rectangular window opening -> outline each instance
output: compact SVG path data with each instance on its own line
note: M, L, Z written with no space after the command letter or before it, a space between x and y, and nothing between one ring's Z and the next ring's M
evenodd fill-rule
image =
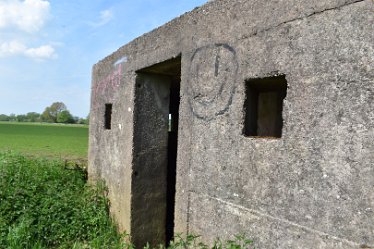
M106 104L105 105L105 109L104 126L106 130L110 130L111 129L112 113L112 104L110 103Z
M249 80L245 82L246 94L246 98L244 106L245 111L244 134L246 136L252 137L275 138L280 138L282 135L283 120L282 115L283 105L283 101L286 96L287 90L287 82L284 74L279 76L276 76Z

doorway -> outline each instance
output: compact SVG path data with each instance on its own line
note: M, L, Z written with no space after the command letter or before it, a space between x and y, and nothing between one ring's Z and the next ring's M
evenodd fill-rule
M174 231L174 215L177 157L179 112L181 71L181 56L138 71L137 76L135 90L134 127L134 152L132 183L131 238L137 248L142 248L148 241L153 247L161 243L167 245L173 237Z

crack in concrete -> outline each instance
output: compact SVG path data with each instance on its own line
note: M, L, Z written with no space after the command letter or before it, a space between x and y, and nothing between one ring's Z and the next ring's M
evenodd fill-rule
M274 220L276 220L301 229L317 234L321 236L327 237L338 241L343 242L355 247L362 248L363 245L359 243L355 242L332 235L325 232L321 231L308 227L295 223L285 219L275 217L265 213L238 205L224 200L219 198L203 194L199 194L195 192L192 192L195 194L202 197L206 197L213 200L217 201L229 206L246 211L256 216L261 216ZM368 246L366 244L364 248L372 248L372 245Z
M357 0L349 3L348 3L333 7L324 9L319 11L312 12L311 14L306 15L302 17L298 17L290 20L288 21L283 22L273 27L272 27L268 29L276 28L288 23L296 21L305 19L315 15L321 14L325 12L333 10L340 9L347 6L361 2L367 1L365 0ZM266 28L264 31L268 31Z
M355 0L355 1L336 6L334 7L328 8L318 11L313 12L309 14L307 14L303 16L294 18L280 23L276 25L265 28L258 30L256 30L252 33L248 35L245 35L238 40L241 40L246 39L251 37L256 36L260 33L264 33L273 29L275 29L280 27L283 25L294 22L294 21L303 20L312 16L316 15L321 14L328 11L340 9L344 7L352 5L360 2L364 2L368 0Z

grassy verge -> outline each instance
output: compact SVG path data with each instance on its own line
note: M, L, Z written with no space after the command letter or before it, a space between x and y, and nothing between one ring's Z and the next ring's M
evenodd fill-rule
M108 215L108 201L103 195L103 187L92 188L86 185L86 176L85 171L66 169L61 161L38 159L30 159L15 153L0 153L0 248L24 249L59 248L122 248L121 239Z

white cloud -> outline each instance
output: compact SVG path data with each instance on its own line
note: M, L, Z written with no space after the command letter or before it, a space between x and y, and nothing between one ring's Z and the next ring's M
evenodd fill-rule
M0 44L0 57L6 57L6 56L22 54L26 49L26 46L23 44L17 41L12 41L10 42L5 42Z
M105 11L101 11L100 14L100 23L106 24L107 23L113 18L113 14L111 10L103 10Z
M8 42L0 43L0 57L15 56L19 55L24 56L30 57L30 58L38 60L51 59L57 58L57 56L53 47L49 45L45 45L38 47L32 48L28 48L27 46L22 43L18 41L10 41L12 42Z
M22 1L18 0L1 0L0 5L0 28L11 28L15 27L18 29L31 33L39 31L43 26L48 18L50 14L50 5L48 1L42 0L26 0Z
M8 38L2 41L0 37L0 57L19 56L25 56L37 60L52 59L57 57L54 47L50 45L33 46L29 46L21 41L26 39L26 37L31 35L35 37L39 31L43 28L50 15L50 3L46 0L0 0L0 30L5 28L5 32L8 32Z
M104 10L100 12L99 20L96 22L89 22L89 26L90 25L94 27L98 27L102 26L106 24L112 20L114 16L112 11L108 9L109 10Z
M30 48L26 50L25 51L24 53L25 55L35 59L51 59L56 58L56 56L55 51L53 47L49 45L45 45L35 48Z

